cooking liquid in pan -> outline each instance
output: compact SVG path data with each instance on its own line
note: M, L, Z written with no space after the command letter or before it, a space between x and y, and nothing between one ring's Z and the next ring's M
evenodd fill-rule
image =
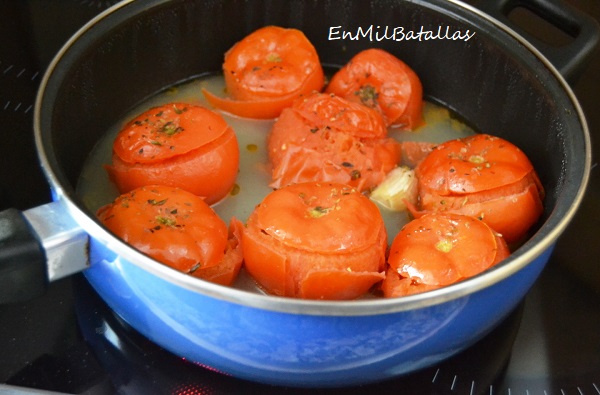
M126 115L121 121L114 125L96 145L85 164L77 186L77 191L86 206L94 212L102 206L111 203L119 194L117 188L109 179L103 165L112 163L112 147L114 139L124 124L139 114L151 108L172 102L182 102L201 105L211 108L205 100L201 92L203 87L212 92L224 92L224 81L221 76L212 75L192 80L168 89L142 103ZM271 170L267 155L267 136L274 120L252 120L220 113L236 133L240 152L240 164L235 186L228 196L212 206L219 216L227 223L234 217L245 222L254 208L273 189L268 186L271 180ZM442 106L426 101L424 108L425 124L415 131L403 131L399 129L389 129L389 136L401 141L425 141L437 143L474 134L474 130ZM406 211L393 211L380 207L386 226L389 244L401 228L409 219ZM264 293L242 268L234 287L250 291Z

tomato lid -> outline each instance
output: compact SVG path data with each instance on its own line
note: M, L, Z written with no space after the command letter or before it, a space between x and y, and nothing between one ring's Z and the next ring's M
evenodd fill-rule
M151 163L160 161L190 152L213 141L225 133L229 127L225 120L218 114L201 106L182 103L170 103L149 110L139 115L125 125L117 136L113 145L114 152L122 161L130 163Z
M296 29L273 26L266 26L252 33L234 45L225 55L223 69L229 93L234 98L238 100L246 100L267 99L298 92L302 90L308 77L314 74L322 75L322 70L318 55L314 47L302 32Z
M524 153L517 147L511 143L501 138L485 134L478 134L465 138L452 140L435 147L431 153L417 166L416 171L420 184L425 188L436 191L439 195L464 194L488 190L513 184L526 176L533 170L533 166Z
M483 222L473 217L448 213L443 214L435 213L423 216L408 223L395 238L390 249L389 264L401 275L412 279L422 284L435 285L447 285L464 278L472 276L488 268L495 262L498 249L496 236L490 228Z
M359 250L377 243L384 228L383 220L377 206L355 189L343 184L307 182L288 186L273 192L267 196L257 208L253 217L255 224L265 232L289 246L305 250L336 253Z
M320 93L314 93L305 97L297 99L294 103L292 108L308 121L308 123L319 129L328 128L336 129L353 136L363 138L383 138L387 136L387 129L384 120L379 112L371 108L365 106L359 103L349 101L341 97L332 94Z

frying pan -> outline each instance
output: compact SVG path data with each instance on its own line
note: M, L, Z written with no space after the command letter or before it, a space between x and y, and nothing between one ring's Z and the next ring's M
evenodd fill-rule
M67 42L50 65L42 82L35 106L34 129L41 165L53 189L53 202L24 212L9 210L1 213L1 292L4 301L17 301L42 293L46 283L84 269L85 278L118 315L147 338L178 356L233 376L272 384L296 386L348 386L387 379L430 366L468 347L500 323L522 299L545 266L556 241L576 212L585 190L591 167L590 138L584 115L565 78L574 78L599 40L596 23L558 2L538 0L485 2L489 15L461 2L444 0L350 1L252 1L150 0L121 2L92 20ZM220 69L224 52L248 33L269 24L301 29L314 44L324 65L342 65L361 49L378 46L401 58L419 74L428 98L453 110L480 131L501 136L521 147L533 162L546 191L544 214L528 240L516 249L507 260L475 277L438 290L402 298L329 302L274 297L209 283L170 269L133 249L106 230L76 194L77 181L89 153L103 134L130 109L167 87ZM514 7L528 7L575 37L567 47L541 52L503 22ZM399 26L404 32L425 30L476 33L469 39L378 39L363 35L354 39L333 39L331 27L353 32Z

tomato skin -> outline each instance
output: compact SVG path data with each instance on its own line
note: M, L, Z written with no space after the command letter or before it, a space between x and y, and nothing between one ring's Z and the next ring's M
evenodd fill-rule
M343 184L311 182L291 185L272 192L257 206L247 221L242 243L246 269L267 292L282 296L316 299L353 299L359 297L384 278L385 251L387 244L387 236L382 218L377 206L355 189Z
M314 128L340 130L354 137L361 138L383 138L387 136L387 129L384 120L378 112L354 102L349 101L341 97L330 94L314 92L312 94L306 95L294 102L293 109Z
M282 110L292 105L293 101L299 96L295 93L278 98L270 99L253 100L243 101L220 97L203 88L201 91L209 103L209 104L218 109L233 115L245 118L262 119L271 119L276 118L280 115Z
M376 109L383 114L387 126L401 126L411 130L423 123L422 111L423 107L423 89L419 78L411 68L399 59L384 50L373 48L359 52L341 69L334 75L326 88L326 92L335 94L351 101L355 101Z
M436 145L435 143L426 142L408 141L403 141L401 144L402 160L405 165L411 168L414 168L427 157L428 154L433 150Z
M237 275L242 263L242 256L240 240L241 228L239 221L233 220L229 228L201 198L182 189L158 185L153 185L135 189L116 198L114 202L99 209L96 215L105 226L128 244L164 264L188 274L224 285L230 285Z
M329 94L315 93L303 98L296 100L291 108L285 109L273 126L268 137L268 152L270 161L273 167L271 187L277 188L293 183L316 181L345 183L362 191L367 190L379 184L391 170L397 166L401 158L400 144L396 140L387 137L387 130L380 114L369 108Z
M239 149L236 134L221 116L203 107L180 103L173 103L148 110L127 123L117 136L113 145L113 157L111 166L105 166L110 178L116 185L121 194L143 186L157 184L183 188L206 199L207 203L212 204L224 198L234 185L239 165ZM172 125L172 134L164 131L164 125Z
M483 222L473 217L451 213L431 213L411 221L397 234L392 243L388 259L389 266L382 288L385 297L395 297L428 291L449 285L475 275L498 263L510 255L506 241Z
M194 276L215 283L227 286L232 285L240 271L243 261L243 254L241 244L243 228L244 226L242 222L233 218L229 226L228 239L228 244L223 259L219 264L201 269L191 274Z
M308 39L300 30L275 26L266 26L253 32L234 45L225 55L223 71L228 98L222 98L206 90L203 93L211 105L238 116L262 119L275 118L299 96L314 91L320 91L324 85L324 74L317 52Z
M453 212L479 217L509 242L519 241L537 221L543 212L544 189L529 159L518 147L501 138L485 134L477 134L466 138L453 140L436 146L428 156L416 167L415 172L418 179L419 199L417 207L408 206L415 218L427 212Z

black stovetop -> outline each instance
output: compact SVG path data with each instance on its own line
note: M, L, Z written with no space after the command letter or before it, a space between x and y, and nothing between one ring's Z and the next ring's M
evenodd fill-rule
M589 188L580 211L559 241L547 267L522 304L500 327L472 348L444 363L416 374L393 381L365 387L335 390L296 390L251 384L215 373L177 358L150 343L122 322L99 299L79 275L50 284L47 295L30 302L0 306L0 384L0 394L39 393L56 392L86 394L138 393L211 394L259 393L264 394L357 394L378 392L384 394L447 394L600 395L600 243L597 233L600 228L600 169L594 159ZM0 4L0 126L0 209L12 207L24 210L50 201L48 186L38 166L32 134L33 105L36 91L46 66L60 47L77 28L117 0L6 0ZM587 70L573 87L588 118L595 152L600 152L600 112L597 105L600 95L600 53L596 52ZM600 20L600 2L596 0L569 0L574 5Z

